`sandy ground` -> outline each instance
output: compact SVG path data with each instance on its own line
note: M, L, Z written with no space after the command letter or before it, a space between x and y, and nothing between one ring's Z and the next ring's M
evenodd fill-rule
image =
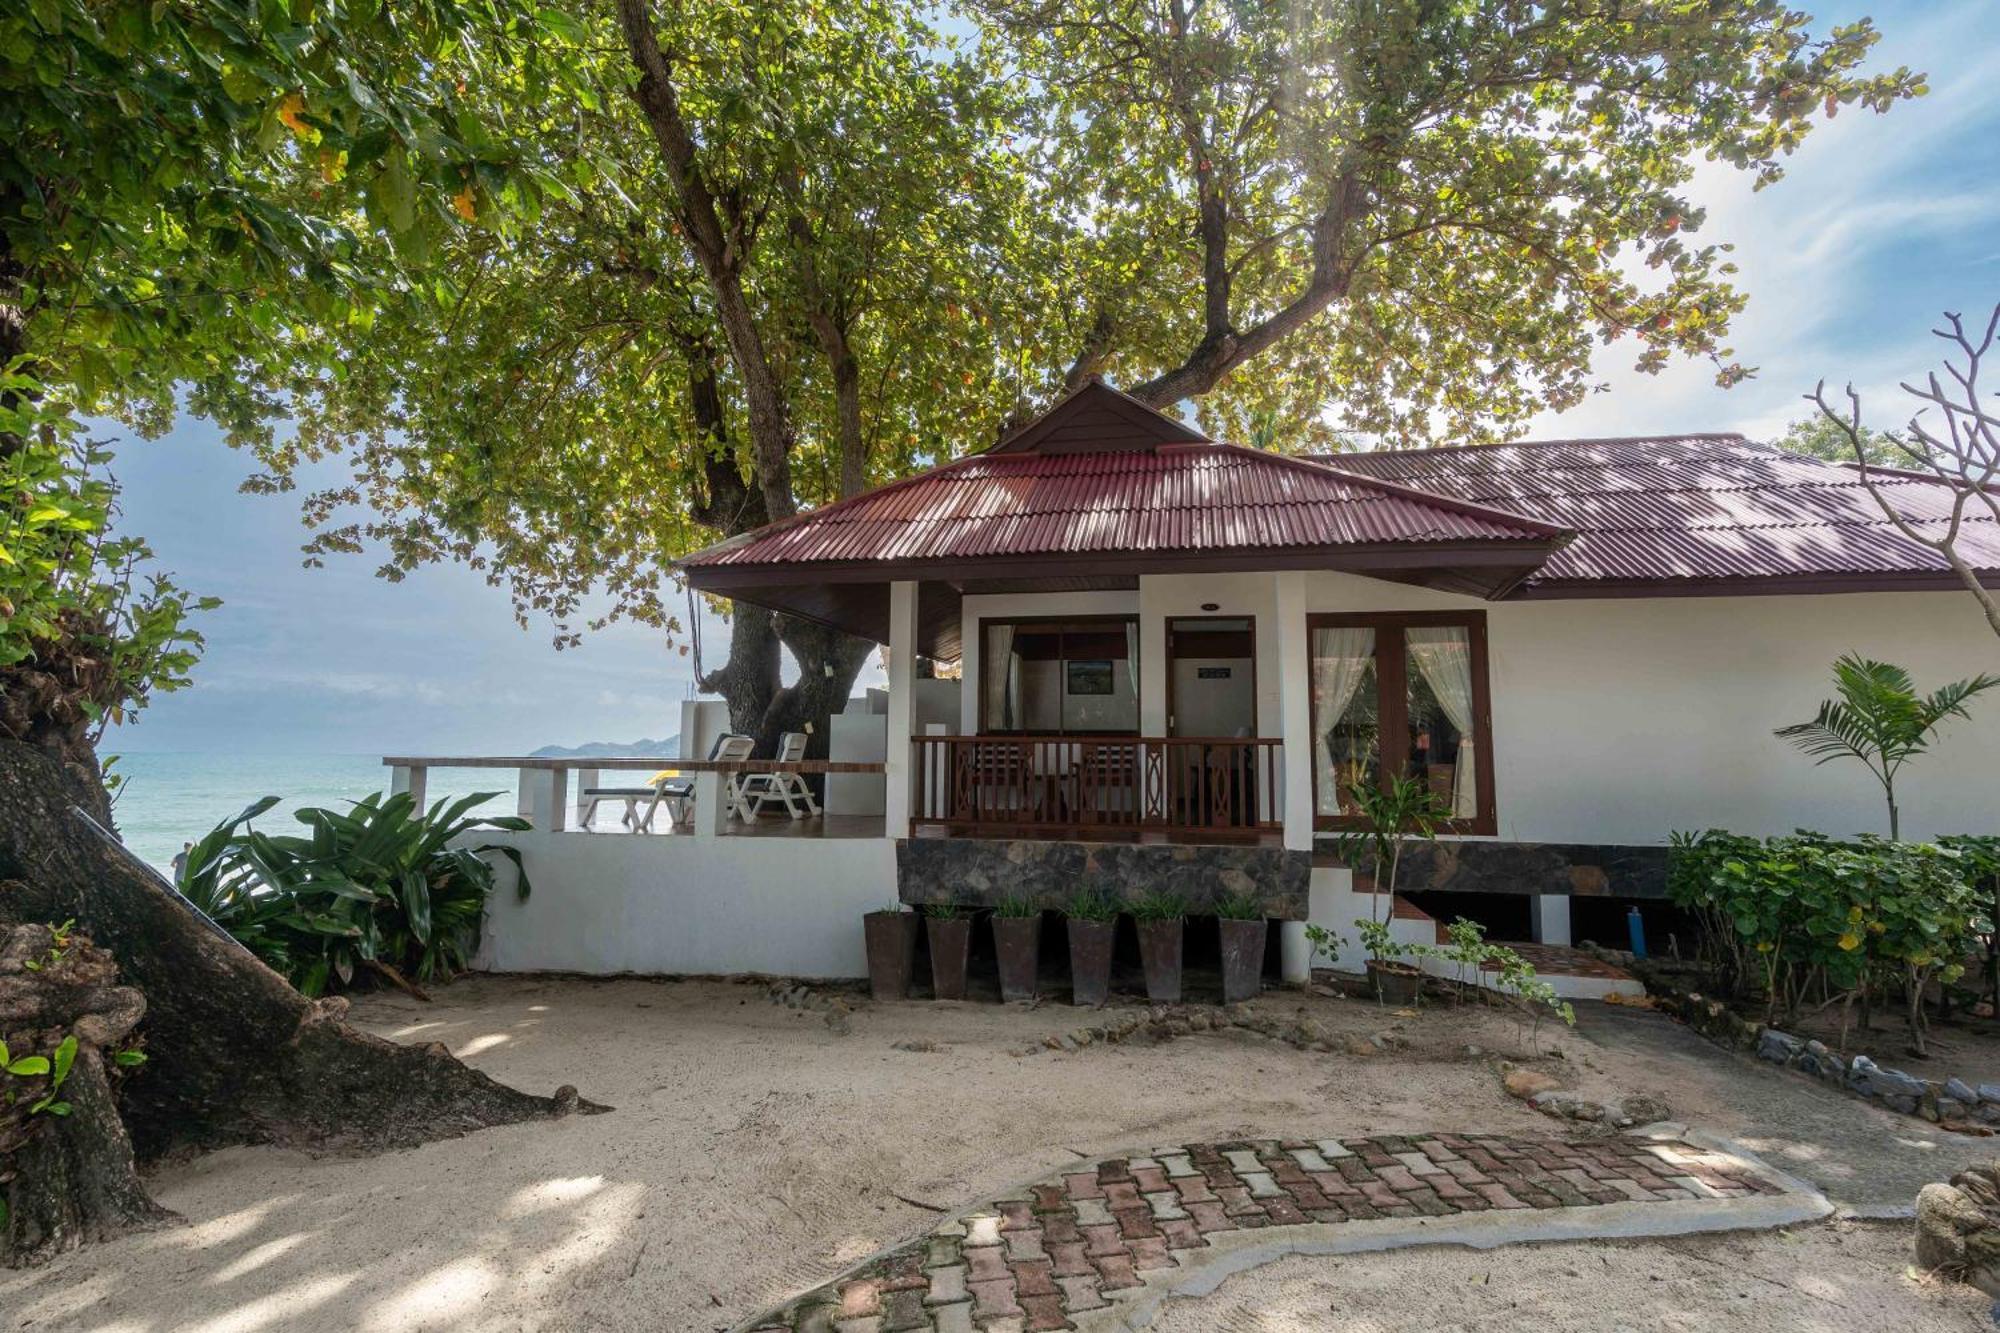
M187 1225L98 1247L31 1273L0 1275L0 1329L172 1330L720 1329L930 1225L938 1208L958 1208L1071 1162L1171 1142L1238 1136L1320 1137L1423 1129L1547 1133L1552 1123L1501 1093L1491 1057L1520 1048L1518 1026L1495 1013L1437 1011L1400 1019L1370 1003L1285 994L1258 1002L1362 1036L1394 1031L1409 1044L1396 1054L1311 1054L1240 1033L1018 1058L1010 1051L1088 1020L1061 1004L1030 1010L923 1002L861 1008L844 1037L813 1013L779 1007L753 984L484 978L446 988L435 1005L376 995L355 1006L358 1018L396 1039L439 1041L499 1078L538 1091L571 1081L614 1113L506 1128L376 1158L316 1158L267 1148L230 1150L161 1171L151 1183ZM1852 1228L1793 1236L1286 1261L1175 1310L1173 1328L1478 1328L1531 1311L1547 1328L1683 1327L1689 1312L1761 1327L1837 1328L1828 1300L1856 1299L1878 1328L1965 1328L1986 1303L1906 1280L1903 1228ZM1724 1133L1760 1134L1767 1150L1839 1194L1907 1200L1906 1181L1940 1176L1987 1146L1948 1142L1798 1079L1674 1043L1683 1033L1643 1013L1556 1035L1543 1062L1591 1096L1638 1091L1666 1099L1680 1118Z

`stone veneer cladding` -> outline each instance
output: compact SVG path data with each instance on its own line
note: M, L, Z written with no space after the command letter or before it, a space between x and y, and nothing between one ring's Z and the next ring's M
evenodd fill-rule
M899 900L908 904L949 901L990 906L1005 898L1024 898L1042 907L1059 909L1083 888L1098 888L1128 904L1153 891L1180 895L1191 913L1200 915L1221 898L1244 892L1257 896L1272 919L1301 920L1307 916L1311 853L1265 846L1148 844L950 837L905 839L898 845L897 874Z

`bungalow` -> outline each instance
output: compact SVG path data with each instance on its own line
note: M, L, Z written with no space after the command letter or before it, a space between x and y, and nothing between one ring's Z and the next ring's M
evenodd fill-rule
M1935 682L1990 668L2000 647L1937 554L1897 534L1849 468L1715 434L1563 441L1290 458L1224 443L1094 381L989 450L715 545L679 564L695 589L812 619L887 645L888 688L878 717L835 720L833 760L878 758L882 777L851 892L861 905L1038 894L1055 903L1082 883L1175 888L1197 906L1218 894L1255 894L1278 921L1284 974L1304 974L1308 920L1342 933L1370 902L1332 847L1353 816L1350 789L1396 771L1420 774L1453 813L1444 838L1404 867L1401 931L1429 931L1421 912L1481 915L1500 937L1622 939L1626 908L1664 897L1665 845L1674 829L1882 831L1880 792L1858 766L1815 767L1771 732L1812 714L1841 652L1886 657ZM1987 709L1910 768L1904 805L1910 835L1991 830L2000 715ZM1942 487L1900 476L1887 489L1912 523L1940 523L1949 511ZM2000 529L1970 521L1962 545L1977 567L2000 572ZM836 957L793 969L860 972L858 928ZM599 928L629 941L639 908ZM926 662L956 662L958 682L931 681ZM823 881L841 874L824 854L806 872Z

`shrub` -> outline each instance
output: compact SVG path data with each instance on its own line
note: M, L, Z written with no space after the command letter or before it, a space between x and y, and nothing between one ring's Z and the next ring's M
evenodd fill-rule
M1930 981L1953 982L1963 971L1963 958L1986 925L1986 905L1968 874L1974 866L1958 851L1946 846L1892 842L1869 835L1844 843L1806 832L1782 838L1758 839L1713 831L1673 836L1668 885L1671 898L1702 922L1704 958L1736 989L1753 991L1765 1000L1766 1022L1792 1021L1813 992L1846 1005L1893 984L1903 988L1914 1049L1923 1054L1926 1027L1921 998Z
M520 897L531 891L516 848L453 846L463 835L481 828L524 830L528 822L514 817L471 818L469 810L499 794L488 792L436 804L421 814L408 794L366 796L346 812L317 808L301 809L294 817L311 829L306 836L271 836L247 825L277 800L267 796L213 831L190 850L178 887L198 908L306 995L318 996L333 982L351 986L358 969L373 971L400 985L445 978L465 968L477 943L478 927L495 872L487 853L497 853L515 862Z

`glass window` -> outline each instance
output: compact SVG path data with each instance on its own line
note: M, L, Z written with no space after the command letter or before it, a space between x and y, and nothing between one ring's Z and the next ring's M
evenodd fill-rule
M1056 734L1137 734L1137 618L1105 617L1058 621L985 621L981 668L982 730L989 733Z
M1311 633L1313 706L1319 744L1315 748L1315 809L1319 815L1336 816L1352 811L1351 788L1357 783L1374 785L1380 773L1379 693L1374 630L1363 627L1316 628Z
M1314 724L1315 813L1320 822L1333 824L1354 812L1354 784L1379 785L1388 771L1421 777L1464 831L1493 833L1489 727L1483 715L1486 691L1482 616L1413 613L1405 615L1313 616L1310 620L1311 687Z

